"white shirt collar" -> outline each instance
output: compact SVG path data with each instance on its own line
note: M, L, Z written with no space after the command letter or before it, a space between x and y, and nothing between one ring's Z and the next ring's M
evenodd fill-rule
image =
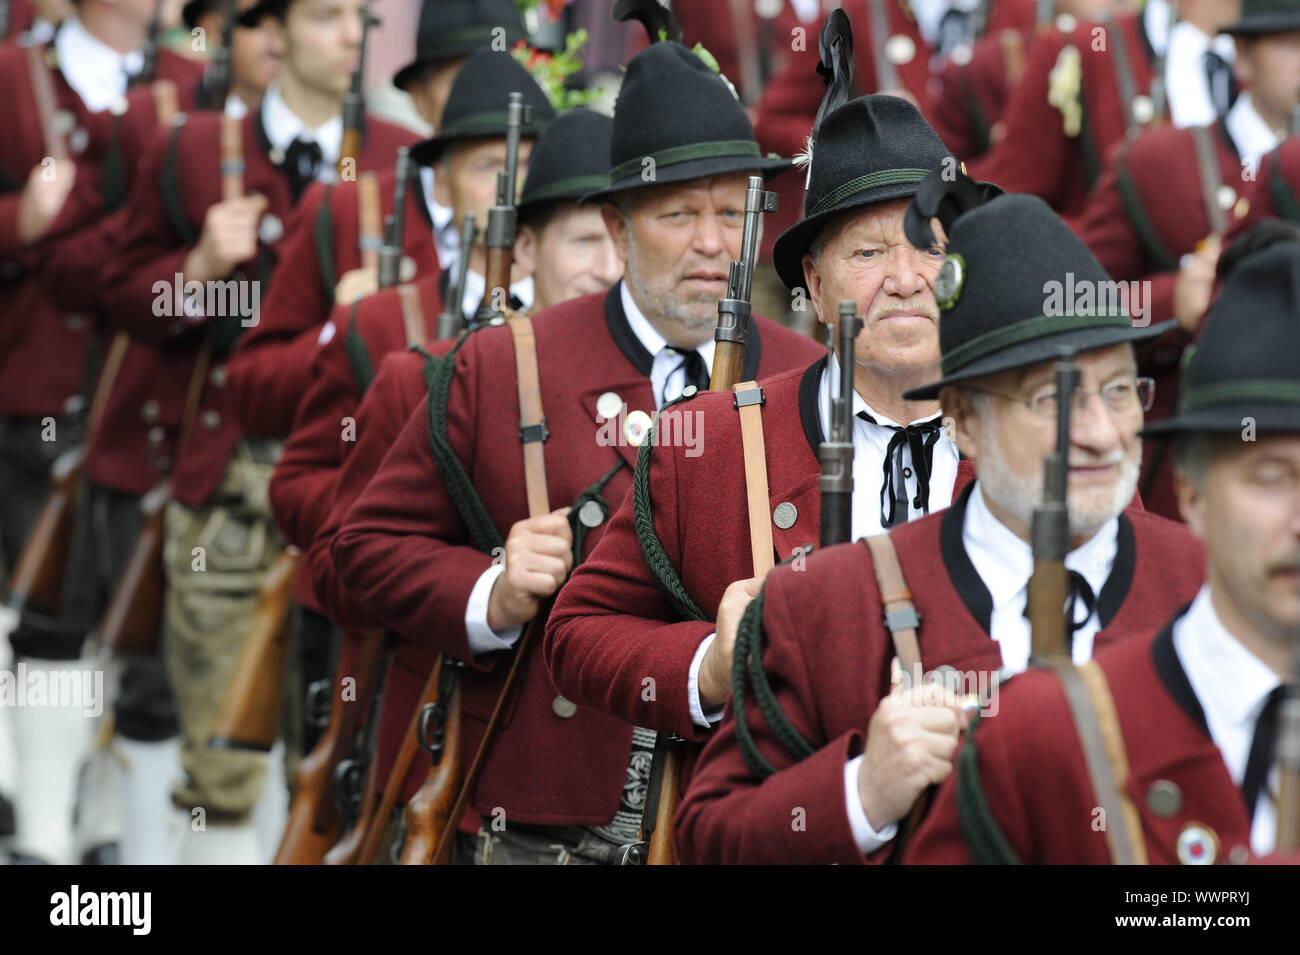
M1171 9L1167 0L1147 0L1142 13L1142 23L1148 40L1154 52L1159 55L1164 53L1168 39L1169 22L1171 13Z
M486 278L471 268L466 271L465 289L462 298L462 313L468 317L473 316L482 300L486 286ZM534 294L533 281L530 275L510 286L510 294L522 303L522 310L526 310L532 306Z
M23 45L42 45L48 42L54 37L56 30L55 25L49 21L38 17L32 23L22 37Z
M1240 156L1247 168L1256 169L1261 158L1276 147L1280 141L1279 136L1264 120L1255 109L1249 91L1243 91L1225 116L1225 125Z
M426 205L432 224L433 237L440 264L444 269L454 268L459 255L460 238L454 222L454 210L437 202L435 198L435 171L433 166L421 166L419 170L420 182Z
M320 146L322 153L319 178L323 181L332 181L340 150L343 127L341 114L337 114L325 123L313 129L308 129L300 118L291 109L284 100L277 83L273 82L268 88L263 98L261 112L263 126L271 146L283 152L288 148L295 138L313 141Z
M908 0L908 4L915 17L919 33L928 45L934 46L939 37L939 28L944 16L952 9L967 13L973 12L984 0Z
M633 298L627 282L620 281L620 298L627 321L633 333L653 358L650 378L657 405L661 403L666 391L670 399L679 395L689 382L685 382L685 373L679 369L683 360L680 354L670 349L666 340L645 316ZM716 344L715 340L711 338L696 349L703 359L706 367L711 374Z
M65 20L55 35L54 42L58 57L60 71L91 112L99 112L123 100L127 89L129 76L139 72L143 65L143 55L138 49L122 56L90 33L75 16Z
M1232 38L1224 33L1211 38L1188 21L1179 20L1170 32L1167 27L1168 16L1167 9L1161 30L1151 36L1153 47L1158 51L1163 48L1167 36L1168 48L1165 52L1165 73L1170 113L1174 126L1181 128L1194 125L1208 125L1218 119L1210 93L1205 64L1206 53L1213 49L1229 66L1235 61L1235 44ZM1160 46L1155 45L1157 36L1160 40Z
M830 434L831 399L838 395L840 386L840 369L838 359L828 360L822 378L822 386L819 391L819 416L823 437ZM861 412L866 412L882 427L888 426L901 427L899 423L877 412L869 406L857 391L852 390L852 412L855 417ZM914 424L934 420L940 413L936 412L907 423ZM869 426L871 422L863 422Z

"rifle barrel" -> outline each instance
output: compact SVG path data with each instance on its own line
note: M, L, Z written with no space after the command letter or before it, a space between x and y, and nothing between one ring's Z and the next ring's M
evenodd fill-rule
M404 226L407 185L411 175L411 162L408 147L402 146L397 151L395 167L394 210L389 222L379 256L379 269L378 284L382 289L398 284L404 241Z
M463 301L465 284L467 276L469 254L477 235L474 213L466 213L460 238L460 252L448 288L446 299L436 327L435 335L438 340L448 339L457 335L464 324Z
M854 344L863 324L853 300L839 302L839 318L835 333L838 339L839 391L832 399L831 419L829 440L823 441L819 447L821 474L819 482L821 515L820 546L848 543L852 538L853 446L852 440Z

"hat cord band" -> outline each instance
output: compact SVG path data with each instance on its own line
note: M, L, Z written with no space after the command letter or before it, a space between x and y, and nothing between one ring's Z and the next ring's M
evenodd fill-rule
M525 194L521 204L571 196L575 198L604 188L607 184L607 177L602 174L592 174L567 177L537 188L534 192Z
M761 157L757 143L751 140L733 140L696 143L673 147L620 163L610 170L608 184L612 186L625 177L642 174L647 159L652 160L655 167L673 165L704 158L737 157Z
M1027 341L1063 332L1096 327L1127 327L1131 325L1131 317L1125 313L1105 313L1092 315L1078 315L1042 316L1019 322L1011 326L986 333L952 350L941 358L941 371L947 376L992 353Z
M439 129L435 138L441 140L467 137L476 135L493 136L505 136L508 123L508 113L504 110L498 111L486 111L471 113L448 122ZM522 129L524 135L536 135L536 127L526 124Z
M1300 404L1300 382L1288 379L1243 379L1225 381L1193 387L1184 387L1180 403L1180 412L1187 412L1211 407L1249 402L1259 402L1275 404Z
M810 210L806 213L805 218L810 217L836 205L845 199L858 193L881 186L889 185L918 183L930 173L930 169L914 168L899 168L880 170L858 177L843 184L824 197Z
M516 28L508 25L478 24L439 34L436 43L431 45L428 52L440 48L451 47L479 41L486 44L495 38L497 30L503 30L506 41L524 39L525 35Z

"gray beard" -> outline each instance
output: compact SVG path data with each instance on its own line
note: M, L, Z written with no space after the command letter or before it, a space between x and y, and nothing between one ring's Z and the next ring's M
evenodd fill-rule
M663 323L674 323L687 330L711 329L716 327L717 318L716 310L702 310L703 302L694 302L681 296L672 287L661 289L646 281L641 271L637 246L633 241L629 246L624 278L640 300L655 303L658 320ZM710 305L716 305L716 301L710 301Z

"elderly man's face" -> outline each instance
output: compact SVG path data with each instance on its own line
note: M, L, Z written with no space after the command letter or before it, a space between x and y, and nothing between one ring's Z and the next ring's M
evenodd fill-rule
M625 209L608 202L601 210L616 248L625 264L625 276L636 303L671 344L697 345L710 338L716 326L718 301L726 296L730 262L740 258L748 173L741 172L638 190L627 196Z
M940 358L938 336L939 312L932 287L944 258L942 247L919 250L912 246L903 232L904 213L911 199L904 199L868 207L858 214L827 226L830 230L819 256L805 255L803 262L805 281L820 322L834 326L838 321L838 305L841 300L854 300L865 323L855 343L855 359L858 365L891 373L937 372Z
M989 507L1012 531L1027 539L1033 508L1043 500L1043 459L1054 450L1056 439L1055 404L1049 401L1033 411L1026 403L1047 394L1055 394L1054 362L1046 361L1029 367L992 375L965 386L945 388L941 396L945 415L952 418L953 435L961 452L972 460ZM1145 417L1136 384L1137 367L1130 344L1122 344L1080 353L1075 359L1081 373L1080 388L1087 393L1086 406L1072 409L1067 498L1070 511L1070 533L1076 544L1086 540L1125 508L1136 491L1141 459L1141 442L1137 435Z
M1198 482L1179 474L1178 485L1181 510L1192 531L1205 542L1216 610L1235 634L1244 625L1276 642L1290 641L1300 627L1300 434L1265 436L1249 442L1234 434L1213 439L1206 475Z

